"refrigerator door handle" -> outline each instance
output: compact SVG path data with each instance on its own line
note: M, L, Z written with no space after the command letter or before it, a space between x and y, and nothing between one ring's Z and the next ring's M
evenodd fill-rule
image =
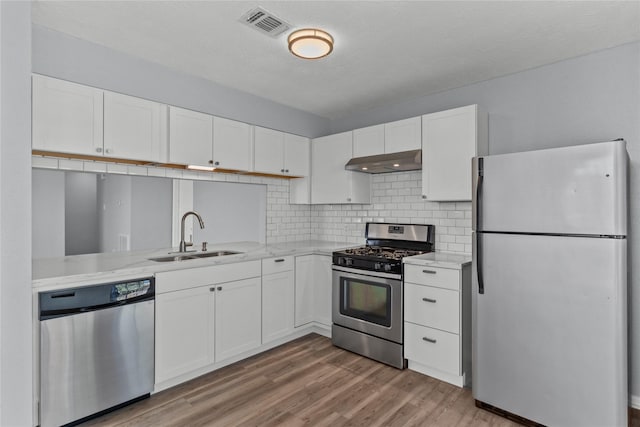
M475 236L474 247L472 248L474 262L475 260L478 285L478 294L484 294L484 288L482 268L481 227L481 201L483 177L483 157L476 157L472 159L472 170L474 194L472 205L472 228L475 232Z
M481 233L476 231L475 235L476 239L475 246L475 251L474 256L476 263L477 276L478 288L478 294L484 294L484 287L482 267L482 261L481 238Z

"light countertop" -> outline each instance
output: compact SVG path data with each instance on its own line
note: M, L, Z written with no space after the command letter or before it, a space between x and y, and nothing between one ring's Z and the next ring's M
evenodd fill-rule
M149 260L149 258L165 256L178 251L174 248L143 251L119 252L36 259L32 263L32 287L41 290L67 285L89 284L149 276L159 272L241 262L273 257L291 255L319 254L330 255L335 250L355 246L353 243L315 240L305 240L296 242L265 244L254 242L238 242L210 245L208 252L223 250L236 251L242 253L217 257L171 262L157 262Z
M403 263L422 266L439 267L453 269L460 269L463 267L471 264L472 260L471 256L457 253L439 252L430 252L430 253L403 258Z

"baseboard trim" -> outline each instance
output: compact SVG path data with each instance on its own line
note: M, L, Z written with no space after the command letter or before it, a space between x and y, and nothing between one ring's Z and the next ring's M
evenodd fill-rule
M638 396L630 395L629 402L630 407L634 409L640 410L640 396Z

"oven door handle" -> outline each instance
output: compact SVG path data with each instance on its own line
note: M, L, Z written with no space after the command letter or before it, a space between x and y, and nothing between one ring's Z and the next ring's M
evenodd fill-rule
M331 270L350 275L353 275L350 277L367 277L374 281L377 278L387 279L401 281L402 279L402 274L388 273L368 270L356 269L345 267L333 265Z

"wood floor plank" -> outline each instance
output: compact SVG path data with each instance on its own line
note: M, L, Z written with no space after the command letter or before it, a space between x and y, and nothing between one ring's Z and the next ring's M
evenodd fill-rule
M398 370L333 346L328 338L312 334L153 395L147 399L83 424L96 427L177 427L218 426L303 427L379 426L482 427L514 427L519 424L476 407L471 392L409 370ZM640 427L640 411L630 411L631 425Z

